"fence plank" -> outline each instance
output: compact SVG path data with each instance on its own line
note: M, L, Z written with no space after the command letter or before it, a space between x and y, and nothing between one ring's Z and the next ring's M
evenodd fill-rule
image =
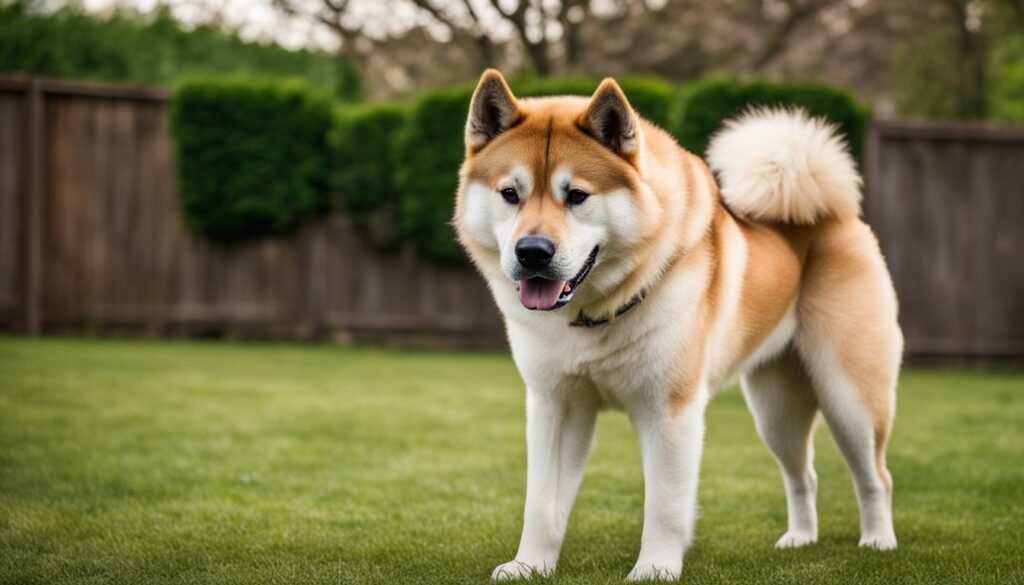
M43 313L41 298L43 283L43 229L44 163L42 159L44 151L45 127L44 96L40 82L34 82L28 87L27 108L28 129L27 162L28 170L27 201L24 206L26 211L25 222L26 232L24 249L26 256L24 304L25 310L25 331L30 334L38 334L41 328Z
M27 171L25 158L26 150L25 95L22 91L4 93L0 91L0 323L11 329L25 327L23 303L25 291L23 280L25 255L24 250L25 238L23 234L26 214L23 209L23 204Z

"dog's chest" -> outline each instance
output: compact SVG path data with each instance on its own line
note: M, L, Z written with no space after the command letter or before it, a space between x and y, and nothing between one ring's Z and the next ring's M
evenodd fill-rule
M525 327L510 322L509 335L516 361L527 384L539 388L571 388L575 391L595 392L603 405L610 408L623 408L641 398L664 394L672 384L672 371L678 369L677 336L667 327L646 326L644 316L637 314L637 319L625 318L620 322L592 329L569 328L563 323L567 330L547 330L546 326Z
M582 350L574 356L563 355L561 373L562 377L574 377L584 383L584 387L598 395L603 406L610 408L623 408L631 399L650 385L649 381L640 379L643 374L640 370L647 359L643 351L636 347L625 346L612 348L596 345Z

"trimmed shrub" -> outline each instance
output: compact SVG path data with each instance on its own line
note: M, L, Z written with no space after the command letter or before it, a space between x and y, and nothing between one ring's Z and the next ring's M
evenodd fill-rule
M414 105L406 122L395 138L395 184L400 194L399 215L402 234L415 242L416 247L426 256L443 261L461 261L464 257L450 224L458 181L458 171L464 157L464 127L472 91L469 86L426 92Z
M332 206L345 212L357 230L380 249L391 249L397 246L401 239L398 220L399 192L395 185L394 138L406 119L408 107L395 104L375 104L346 107L339 111L331 139L333 155L331 165Z
M750 106L800 106L812 115L823 117L838 125L856 158L860 158L865 133L870 117L870 111L847 92L830 86L813 83L780 83L764 81L744 81L724 79L714 79L689 86L679 92L673 115L674 133L683 146L699 156L703 156L710 138L722 125L723 121L741 113Z
M178 88L172 116L177 140L182 205L189 226L222 242L281 233L332 204L350 217L355 227L378 247L391 249L404 239L412 240L424 256L443 261L464 261L450 224L460 166L464 157L463 130L473 87L464 86L424 93L410 106L387 104L347 106L333 113L329 102L306 91L301 85L234 80L190 82ZM845 91L822 85L716 79L682 86L678 91L660 79L628 77L618 80L630 101L640 114L671 131L684 146L702 156L710 137L724 121L752 105L800 106L837 124L859 157L869 112ZM533 79L511 83L518 96L591 95L599 81L583 78Z
M473 87L462 87L424 93L413 107L407 122L399 132L396 140L395 185L401 195L399 214L403 234L414 241L421 252L434 259L445 261L463 261L464 255L457 243L450 223L458 181L458 171L465 154L463 131ZM659 125L668 126L674 90L670 84L653 78L625 78L619 81L630 102L638 112ZM591 95L600 81L577 78L562 79L529 79L511 83L513 91L519 97L558 95Z
M181 201L187 225L216 240L231 241L286 232L326 207L328 202L326 184L327 135L333 119L330 101L314 96L298 83L257 82L236 79L187 82L177 89L173 105L172 118L176 137Z

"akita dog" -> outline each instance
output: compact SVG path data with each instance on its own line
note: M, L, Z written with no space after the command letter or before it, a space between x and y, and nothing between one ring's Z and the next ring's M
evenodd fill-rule
M860 508L860 545L882 550L896 547L892 516L892 481L885 463L885 449L892 425L902 348L895 293L875 237L859 217L861 178L836 128L796 110L756 109L727 124L708 147L710 168L661 129L639 117L614 79L604 79L592 97L553 97L517 100L500 73L491 69L483 74L472 99L465 135L467 154L461 170L454 224L461 242L486 280L505 321L512 354L526 386L528 473L522 535L516 557L493 570L494 580L549 574L554 570L592 440L596 413L603 408L624 408L638 435L645 481L644 522L640 554L627 580L678 577L693 537L705 406L716 390L739 378L757 429L781 468L788 507L788 527L776 547L800 547L817 541L818 531L812 438L817 411L821 410L851 471Z

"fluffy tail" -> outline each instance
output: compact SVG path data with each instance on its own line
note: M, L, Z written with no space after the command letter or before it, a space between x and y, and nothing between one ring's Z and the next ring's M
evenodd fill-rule
M846 145L834 126L819 118L812 118L800 109L763 108L750 110L738 118L729 121L711 140L707 154L709 166L718 174L722 196L726 204L737 214L760 220L810 224L827 217L846 218L859 216L862 181Z

